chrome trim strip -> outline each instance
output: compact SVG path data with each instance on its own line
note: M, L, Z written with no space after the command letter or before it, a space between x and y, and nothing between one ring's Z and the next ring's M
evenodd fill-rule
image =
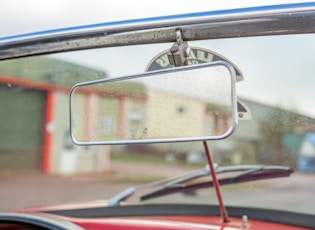
M197 13L141 19L122 21L60 29L15 36L0 38L0 60L33 55L45 54L75 50L80 50L94 48L154 43L171 42L175 42L175 29L181 28L183 35L183 39L187 41L209 39L241 37L270 35L311 33L315 33L315 2L304 3L269 6L239 9Z

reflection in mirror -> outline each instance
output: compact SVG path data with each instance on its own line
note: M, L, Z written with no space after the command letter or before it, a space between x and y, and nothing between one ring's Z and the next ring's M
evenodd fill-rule
M77 84L72 90L70 100L70 117L71 135L76 144L116 144L139 143L152 143L178 141L186 141L220 139L227 137L234 131L236 124L235 71L227 62L212 63L155 71L133 76L119 77Z

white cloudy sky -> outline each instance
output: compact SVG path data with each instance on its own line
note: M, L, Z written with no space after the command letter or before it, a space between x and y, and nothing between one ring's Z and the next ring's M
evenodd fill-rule
M315 82L313 78L314 69L308 70L302 67L295 68L295 63L302 56L309 56L306 63L314 66L311 62L315 49L314 36L290 37L291 38L273 40L262 38L254 39L255 43L250 39L240 39L236 42L229 39L198 43L197 45L217 52L233 61L244 73L245 81L237 84L237 90L240 95L267 103L279 104L283 106L294 107L301 112L315 116L313 86ZM160 0L156 1L142 0L111 1L103 0L91 0L87 1L73 0L2 0L0 4L1 11L0 16L0 37L4 37L19 34L52 29L122 20L167 15L235 8L248 7L257 5L298 2L299 1L269 0L265 1L239 0ZM84 56L89 58L90 62L85 62L90 66L100 68L107 62L105 70L114 76L126 74L125 69L133 73L143 71L145 66L140 60L124 62L122 67L122 63L117 61L117 57L124 57L129 60L134 60L133 55L138 52L131 47L117 50L113 53L108 52L100 57L87 51ZM268 68L258 67L252 61L253 56L267 61L265 67L274 66L281 70L277 73L277 78L270 80ZM160 52L169 48L169 44L151 46L143 52L144 57L153 57ZM275 47L283 54L281 59L269 54ZM284 94L277 94L280 85L285 82L287 83ZM80 62L80 55L66 56L70 60ZM295 44L291 50L284 46L289 40ZM307 76L308 85L303 82L297 75ZM298 84L303 90L297 90ZM293 72L296 76L289 77Z

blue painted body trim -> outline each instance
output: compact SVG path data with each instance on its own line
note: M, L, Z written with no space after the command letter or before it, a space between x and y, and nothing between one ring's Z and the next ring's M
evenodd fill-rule
M137 24L144 23L160 21L160 22L164 22L172 20L190 19L194 19L202 17L206 17L227 15L240 14L253 13L257 13L276 10L297 9L312 7L315 7L315 2L307 2L303 3L285 4L280 5L258 6L257 7L241 8L224 10L212 11L193 13L174 15L155 17L138 19L126 20L112 22L100 23L96 24L79 26L63 28L58 29L48 30L38 32L9 36L0 38L0 42L15 39L21 39L29 37L49 35L68 32L81 30L103 28L117 26Z

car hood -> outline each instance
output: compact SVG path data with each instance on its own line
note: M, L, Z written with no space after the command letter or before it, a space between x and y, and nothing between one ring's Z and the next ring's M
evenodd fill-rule
M85 202L39 207L21 210L13 213L47 217L58 220L65 221L83 228L84 229L153 229L161 230L170 229L208 229L212 230L225 229L233 230L240 229L284 229L288 230L303 229L307 229L302 227L294 226L287 224L277 223L271 220L258 220L251 217L255 212L244 211L247 215L237 217L230 217L228 223L223 223L219 213L209 214L206 210L210 210L217 206L203 205L199 213L195 212L196 206L190 206L162 205L132 205L117 207L108 207L105 200L97 200L95 201ZM157 212L151 211L155 208L164 208L168 209L172 206L175 210L173 214L161 212L159 215ZM145 209L151 210L148 214ZM238 208L238 210L247 210L242 208ZM188 210L184 212L180 211L183 209ZM104 210L111 214L107 215ZM129 211L125 211L126 207ZM144 209L141 213L140 209ZM251 210L256 212L259 210ZM121 208L122 212L119 211Z

